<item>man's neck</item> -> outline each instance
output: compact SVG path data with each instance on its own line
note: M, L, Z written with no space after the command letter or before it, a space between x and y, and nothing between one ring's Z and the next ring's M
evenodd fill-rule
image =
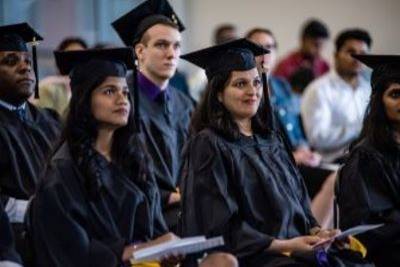
M169 79L164 79L157 77L154 76L147 72L143 69L140 69L140 72L149 80L159 87L161 91L165 90L168 87Z
M309 53L303 48L301 47L299 51L301 56L302 56L303 59L306 59L310 61L311 62L315 62L313 61L317 58L313 56Z
M357 74L341 72L340 70L336 69L336 71L340 77L354 89L356 89L358 87L359 83L359 76Z

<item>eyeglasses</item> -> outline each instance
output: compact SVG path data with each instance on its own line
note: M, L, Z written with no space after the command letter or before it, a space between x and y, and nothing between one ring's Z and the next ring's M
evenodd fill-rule
M262 46L263 48L268 50L272 50L277 48L277 45L275 44L267 44Z

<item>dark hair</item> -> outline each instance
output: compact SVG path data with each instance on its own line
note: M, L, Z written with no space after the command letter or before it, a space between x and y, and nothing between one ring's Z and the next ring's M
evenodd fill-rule
M400 83L400 77L391 77L375 85L373 89L363 122L363 127L360 135L358 139L351 144L350 149L351 150L358 144L364 140L366 140L376 149L384 153L398 153L397 146L394 136L394 131L392 125L387 116L385 107L383 101L383 96L385 92L390 86L393 83Z
M329 31L327 27L324 23L320 21L315 19L307 20L303 27L301 34L302 39L307 38L329 38Z
M273 35L272 31L266 28L253 28L247 32L245 36L246 39L251 39L253 35L260 33L266 34L270 36L271 36L274 41L275 45L275 48L277 48L277 44L278 46L274 33Z
M231 76L231 72L221 72L212 77L208 84L202 99L201 99L200 103L194 112L191 122L190 129L190 134L195 134L206 128L210 128L230 140L238 139L240 135L239 127L234 121L231 114L218 99L218 93L223 91L230 81ZM266 111L264 102L264 95L256 114L252 119L253 132L264 135L269 134L271 129L267 126L271 124L270 119Z
M58 44L57 50L59 51L63 51L69 46L76 43L80 45L85 49L89 48L88 47L87 43L81 38L79 37L70 37L63 39L59 45Z
M67 117L62 139L67 142L73 158L81 169L85 175L87 188L90 195L94 197L99 189L99 169L95 162L98 157L98 153L94 151L93 144L97 137L98 131L98 124L91 111L91 97L93 90L99 86L107 77L99 75L94 75L89 77L83 82L77 85L72 88L72 97L69 106L69 111ZM145 181L148 173L147 165L148 159L144 147L135 133L136 128L134 122L132 97L128 96L131 106L127 125L117 129L114 133L111 151L111 157L114 163L132 180L140 184Z
M214 31L214 44L218 45L226 42L231 41L231 39L226 39L226 38L223 34L224 32L229 31L236 31L236 26L232 24L221 24L223 25L219 25Z
M362 29L348 29L350 30L341 31L343 32L339 33L335 41L335 48L337 53L342 47L347 40L357 40L365 42L367 44L368 48L370 48L372 44L372 40L368 32Z

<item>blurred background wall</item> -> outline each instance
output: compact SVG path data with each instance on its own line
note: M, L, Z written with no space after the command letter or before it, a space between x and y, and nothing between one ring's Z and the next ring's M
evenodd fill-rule
M278 55L283 55L297 47L300 29L304 21L309 18L319 18L327 24L331 32L331 41L341 29L352 27L361 27L367 29L371 34L374 40L372 51L378 53L393 53L400 54L400 35L397 31L400 27L400 0L169 0L171 4L184 22L187 29L183 34L183 52L188 51L212 44L212 34L214 29L218 24L227 22L235 24L242 34L252 27L259 26L270 28L275 34L279 44ZM81 36L91 45L100 42L121 45L120 41L110 25L113 20L144 1L142 0L0 0L0 24L7 24L27 21L33 26L44 36L45 40L40 46L41 67L40 76L44 76L53 72L52 51L65 36ZM333 48L332 41L324 52L325 57L331 61ZM186 68L183 62L181 69L191 72L192 68Z

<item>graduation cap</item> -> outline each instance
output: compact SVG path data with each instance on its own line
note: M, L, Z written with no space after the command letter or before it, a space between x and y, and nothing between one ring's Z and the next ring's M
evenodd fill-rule
M209 81L216 75L222 72L243 71L249 70L257 67L255 57L258 56L269 53L270 51L257 44L254 43L244 38L241 38L233 41L218 45L213 46L193 52L183 55L180 57L204 69L207 77ZM264 69L262 72L263 91L266 107L266 111L269 116L269 120L271 129L276 129L275 124L272 106L271 105L267 80L266 72Z
M255 55L257 56L269 53L270 51L246 39L242 38L219 45L213 46L193 52L180 56L184 59L204 69L209 80L216 74L220 72L240 71L249 70L256 67Z
M112 25L126 46L131 46L139 42L142 36L146 30L155 25L160 23L167 22L172 22L176 24L180 32L184 30L185 28L181 21L176 14L170 5L166 0L147 0L126 14L114 21Z
M10 25L0 26L0 51L4 51L27 52L28 50L26 43L30 43L32 46L32 56L33 66L35 74L36 79L35 90L35 98L39 98L38 83L38 78L37 55L36 46L38 43L38 41L42 41L43 39L28 23L19 23Z
M75 68L88 64L92 61L96 61L101 63L95 67L100 71L104 73L109 73L109 76L126 76L118 71L122 66L125 70L134 68L134 61L133 50L130 48L114 48L112 49L89 49L85 50L63 51L55 51L54 54L57 66L59 68L61 75L70 75L72 81L75 76L85 72L83 67L79 74L74 72Z
M126 77L127 70L135 69L133 48L124 47L126 48L100 49L94 49L70 51L55 51L54 54L57 65L62 75L69 75L71 80L71 86L72 88L84 82L89 79L94 79L98 77L116 76L117 77ZM134 97L135 119L135 124L138 129L139 126L139 116L137 92L136 92Z
M355 58L363 63L369 67L373 70L371 78L371 84L373 91L377 91L379 84L393 78L400 79L400 55L374 55L368 54L370 55L351 55Z

